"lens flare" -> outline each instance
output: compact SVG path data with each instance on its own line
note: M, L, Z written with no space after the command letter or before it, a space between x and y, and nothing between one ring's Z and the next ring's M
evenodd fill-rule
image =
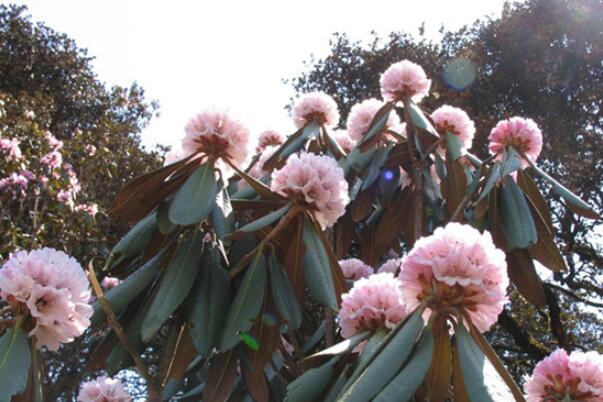
M239 336L242 342L246 344L250 349L258 351L257 350L259 349L259 344L257 340L251 335L247 333L240 333Z
M477 76L477 69L474 63L470 60L466 58L461 57L454 59L445 66L444 71L444 80L450 87L460 91L466 89L473 84Z

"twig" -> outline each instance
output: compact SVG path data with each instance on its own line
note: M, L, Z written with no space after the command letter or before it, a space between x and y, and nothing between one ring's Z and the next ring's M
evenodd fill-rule
M88 276L95 294L100 305L107 318L108 323L115 333L123 346L129 354L135 363L138 369L145 379L147 383L148 389L149 401L161 401L160 393L156 388L154 381L141 357L128 340L128 338L113 311L105 298L104 293L99 283L95 273L92 261L88 264Z
M546 286L548 286L560 291L573 298L583 303L594 307L603 308L603 303L596 302L589 300L586 299L581 296L570 290L557 285L551 283L547 283Z

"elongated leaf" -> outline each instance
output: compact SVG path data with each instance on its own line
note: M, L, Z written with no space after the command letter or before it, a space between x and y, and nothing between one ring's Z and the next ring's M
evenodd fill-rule
M425 331L423 338L417 350L409 362L390 382L373 400L373 402L388 402L392 401L405 402L411 398L425 377L432 361L432 355L434 348L434 341L431 331Z
M309 289L313 296L322 304L336 310L338 306L337 301L337 297L333 277L331 273L329 258L325 249L313 226L307 220L304 224L302 235L303 242L306 247L306 252L303 257L304 278Z
M503 177L508 175L520 169L522 164L521 157L512 146L504 151L504 158L502 172Z
M285 402L309 402L316 401L323 391L331 379L334 373L334 366L341 359L338 355L321 366L307 371L302 375L288 385Z
M533 179L523 170L519 170L517 174L517 181L518 185L524 193L524 194L531 204L536 210L538 214L543 220L548 230L552 232L554 229L551 219L551 214L547 203Z
M392 331L375 351L373 355L367 358L365 365L360 365L352 375L338 402L349 402L368 401L382 390L396 374L406 361L424 325L421 315L423 309L419 309L406 321L398 325L396 329Z
M121 311L145 289L148 287L155 277L161 266L161 262L167 249L165 249L154 257L133 273L117 286L107 291L104 296L112 310L117 314ZM91 319L92 324L95 325L105 319L105 315L100 306L97 300L93 305L94 313Z
M234 351L229 351L229 352L217 355L213 361L209 368L207 381L206 381L203 394L203 402L225 402L228 398L233 390L237 372L237 360Z
M543 287L539 276L536 271L531 257L528 251L524 249L515 249L507 254L507 261L509 276L512 282L517 288L520 294L530 303L536 306L543 306L547 303Z
M228 237L237 239L243 237L245 234L254 232L259 230L273 223L282 217L290 208L292 204L288 204L283 207L272 212L260 218L249 223L238 229L234 232L228 235Z
M537 234L536 229L529 206L522 191L511 177L507 176L503 178L503 185L500 189L499 196L499 201L501 224L507 243L509 250L516 248L526 248L537 242Z
M239 334L250 330L252 326L252 322L258 315L262 306L266 285L266 272L265 259L261 251L254 258L246 273L240 286L237 290L234 300L228 312L225 326L220 341L220 351L226 351L231 349L240 342Z
M426 381L429 387L429 398L430 402L444 402L447 397L452 367L451 344L447 326L445 325L440 325L439 328L434 324L432 331L434 334L434 346L431 365L427 377Z
M388 102L377 111L370 124L367 133L365 133L361 141L357 146L361 152L364 152L370 148L379 140L385 129L390 114L394 106L394 102Z
M177 309L188 294L194 283L201 264L201 252L203 245L201 233L195 230L191 235L180 243L177 248L163 275L157 292L142 325L141 331L141 335L143 342L148 343L155 334L172 313Z
M408 111L410 115L412 123L417 127L428 132L434 136L439 137L439 135L429 120L425 115L421 109L413 102L408 102Z
M221 190L217 191L216 197L215 206L212 212L212 225L217 235L220 239L224 239L226 235L232 231L234 227L234 219L233 208L231 204L228 192L220 180L218 186Z
M446 132L446 139L445 137L446 149L447 161L455 161L459 159L461 155L462 147L463 149L463 144L459 137L459 136L453 134L449 132Z
M447 175L445 179L442 183L441 190L445 200L446 200L446 206L449 216L453 214L462 201L466 193L467 185L467 179L462 166L458 160L446 160L446 165ZM462 218L462 213L458 215Z
M529 248L531 256L553 272L562 271L566 269L565 261L553 237L553 234L549 230L541 215L533 207L532 210L536 227L538 239L536 243Z
M309 123L304 127L288 137L284 144L279 147L275 152L264 164L264 169L269 171L275 168L285 161L289 155L301 149L308 140L317 136L320 134L320 125L315 121Z
M265 184L266 178L258 180L250 176L241 169L234 163L231 162L230 165L241 178L258 194L263 198L268 200L272 200L279 201L285 200L285 197L273 191ZM264 167L267 165L265 163Z
M360 332L355 334L351 337L330 347L312 355L307 357L304 362L306 362L322 358L327 357L338 355L351 352L356 346L368 338L372 334L369 332Z
M269 256L269 265L271 291L276 308L283 319L288 323L290 328L297 329L301 324L302 319L300 306L297 301L294 288L274 255Z
M144 249L150 241L156 229L156 213L152 213L137 223L114 247L112 251L112 254L120 255L126 257L137 255Z
M188 321L190 325L190 334L194 345L198 353L203 356L208 356L212 349L217 345L220 332L223 327L232 299L232 291L227 271L220 266L220 259L219 252L215 249L207 249L204 253L204 265L196 281L195 286L191 293L192 297L190 302L192 306L188 315Z
M166 235L172 232L177 226L177 225L170 221L168 216L169 208L170 203L166 200L159 205L157 212L157 227L162 234Z
M26 333L20 328L13 327L5 332L0 339L0 401L10 401L12 395L22 393L25 389L27 385L31 359L28 337Z
M208 162L199 166L191 176L185 182L175 195L170 207L168 215L171 222L182 225L189 225L197 223L206 218L210 215L214 207L217 190L217 185L215 176L213 163Z
M478 202L485 198L490 192L501 177L501 167L500 162L496 161L492 167L487 178L484 186L476 202Z
M348 155L346 159L346 166L354 169L357 173L363 172L373 159L377 153L378 149L376 148L371 148L365 151L366 152L361 152L359 148L355 147ZM344 169L346 176L349 172L348 170Z
M242 374L245 385L251 397L254 402L269 402L270 397L270 393L269 386L266 376L263 370L254 370L243 365L242 370Z
M318 344L320 341L325 335L326 325L326 321L322 321L318 328L316 330L305 343L302 348L302 353L306 353Z
M462 325L457 325L456 338L461 368L465 387L471 401L490 402L509 402L515 399L507 386L489 361L488 361L479 347L474 341L467 331Z

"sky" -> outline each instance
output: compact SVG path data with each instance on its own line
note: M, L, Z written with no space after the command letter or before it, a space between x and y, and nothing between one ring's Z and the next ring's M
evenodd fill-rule
M27 5L34 21L42 21L48 26L73 38L80 47L87 48L90 55L95 57L93 64L98 77L107 84L127 86L135 80L144 88L148 99L158 100L161 112L142 133L143 144L150 146L155 144L174 145L181 139L186 121L204 108L214 106L228 109L242 120L255 135L266 129L275 129L287 134L293 131L293 126L284 108L293 94L292 86L283 84L282 79L297 77L304 69L303 62L313 55L318 58L328 55L330 38L334 32L346 33L354 40L369 39L371 30L383 35L402 30L416 34L421 23L425 22L427 37L439 39L438 30L443 23L449 29L455 29L486 16L499 17L503 6L503 0L423 0L419 1L385 0L358 1L354 0L256 1L203 0L199 1L109 0L98 1L54 0L15 1Z

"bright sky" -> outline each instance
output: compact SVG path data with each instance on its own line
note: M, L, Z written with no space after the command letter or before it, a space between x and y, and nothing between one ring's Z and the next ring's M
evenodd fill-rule
M318 58L328 55L328 42L333 32L345 32L354 40L368 39L371 29L382 35L402 29L415 34L421 22L426 21L426 32L430 37L438 38L437 31L442 24L453 29L485 16L500 16L503 0L437 0L405 1L309 0L299 1L229 0L181 1L106 0L100 1L50 0L15 1L27 5L35 21L41 21L56 30L67 34L96 58L94 65L100 79L110 84L128 85L135 80L146 90L148 99L159 100L161 113L142 134L144 144L176 145L183 134L183 127L188 118L207 106L227 107L244 121L255 134L270 127L288 133L294 128L284 108L293 92L292 88L282 83L282 79L297 76L303 69L303 62L313 54Z

